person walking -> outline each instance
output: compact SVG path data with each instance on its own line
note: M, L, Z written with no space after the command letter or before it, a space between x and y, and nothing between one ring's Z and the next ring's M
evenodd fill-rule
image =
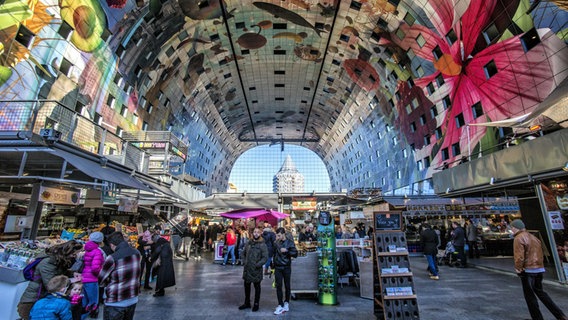
M117 231L109 235L107 239L113 253L107 257L98 276L99 284L105 288L104 308L103 317L104 320L132 320L135 312L140 286L139 280L141 272L140 265L141 257L139 251L129 246L121 232Z
M35 259L43 259L35 266L34 279L29 282L17 306L18 313L23 320L29 319L30 312L36 301L44 297L48 294L48 282L54 277L60 275L65 275L76 260L76 256L84 246L74 240L71 240L64 243L50 247L45 250L45 254L40 255Z
M150 290L154 289L150 285L150 281L152 265L151 260L151 248L153 244L152 237L152 233L148 230L147 230L139 236L137 241L138 245L138 249L140 253L141 257L141 273L140 280L142 284L142 274L144 274L143 289Z
M82 272L82 279L84 295L83 305L85 306L85 310L94 314L97 313L99 302L99 296L98 275L101 269L105 259L104 258L103 251L99 248L104 239L104 235L100 232L92 232L89 237L90 241L85 244L85 253L83 256L84 266Z
M263 268L263 274L266 275L270 275L270 266L273 258L274 252L273 246L276 239L276 236L272 228L272 227L268 221L263 221L263 225L264 227L262 235L263 239L264 239L267 246L268 252L268 259L265 264Z
M428 223L423 223L422 226L423 229L420 235L420 239L422 243L423 248L423 252L427 259L428 263L428 270L430 274L430 279L435 280L439 280L438 267L436 263L437 248L439 245L439 239L435 231L431 227Z
M467 258L464 251L465 247L465 231L457 221L453 221L452 224L453 229L452 234L452 243L455 249L458 253L457 259L461 262L457 267L463 268L467 267Z
M235 265L236 261L235 254L235 247L237 243L237 237L232 227L230 225L228 228L227 226L227 231L224 244L227 248L223 263L222 262L223 267L227 263L229 255L230 253L232 261L232 265Z
M477 242L478 232L477 227L473 219L469 219L466 228L466 236L469 249L469 250L468 254L470 259L473 259L474 257L479 258L480 254L479 255L479 250Z
M526 231L524 222L518 219L511 222L510 226L514 236L513 248L514 254L514 265L516 273L521 279L524 297L526 301L532 320L540 320L544 319L539 307L538 297L556 319L563 320L568 320L568 318L562 310L554 303L550 297L544 290L542 285L544 270L542 244L538 238Z
M169 243L164 237L159 237L153 250L151 259L153 268L157 269L156 274L157 272L156 288L153 297L165 296L165 288L175 286L175 276L173 264L173 252Z
M253 313L259 310L259 303L261 292L261 282L263 278L263 266L268 258L268 250L264 240L262 237L262 232L260 228L255 228L253 232L253 237L246 244L241 257L244 264L243 275L245 295L245 300L243 305L239 306L239 310L243 310L251 307L250 298L251 288L251 284L254 284L255 291L254 302L252 309Z
M274 274L275 276L276 288L278 303L278 305L274 312L274 314L278 315L283 313L289 311L289 304L291 293L290 280L291 282L291 258L297 257L298 253L296 248L294 242L286 237L286 231L282 226L276 230L276 240L274 243L274 251L273 262L275 270ZM284 280L285 292L285 299L283 299L282 286Z

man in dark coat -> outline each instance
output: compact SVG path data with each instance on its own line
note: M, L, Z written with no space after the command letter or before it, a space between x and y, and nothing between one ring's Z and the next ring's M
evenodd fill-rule
M438 237L436 233L429 224L423 222L422 227L423 229L420 235L421 242L423 247L423 252L427 259L428 263L428 270L430 273L430 279L435 280L439 280L438 269L436 263L437 247L439 246Z
M452 244L454 245L455 249L458 253L458 260L460 261L460 265L457 267L466 268L467 264L465 252L465 231L457 221L452 222L452 226L454 229L452 232Z
M164 238L160 237L156 242L156 246L152 253L152 258L153 268L157 268L157 276L155 292L154 297L164 296L165 292L164 288L175 286L175 276L173 264L173 252L171 248L170 243Z
M259 308L259 303L261 291L261 282L263 278L263 266L268 259L268 250L264 240L262 237L262 232L259 227L254 229L252 239L248 241L243 252L242 260L244 263L243 276L245 292L245 301L243 305L239 306L239 310L243 310L251 307L250 300L251 283L254 284L255 291L254 304L252 311L256 312Z

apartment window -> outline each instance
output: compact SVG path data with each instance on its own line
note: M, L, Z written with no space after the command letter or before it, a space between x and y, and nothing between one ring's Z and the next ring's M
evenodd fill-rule
M422 114L420 117L420 123L421 125L425 125L427 120L425 114Z
M35 36L35 34L28 29L22 24L20 24L19 28L16 34L15 40L21 44L25 47L29 49L33 45Z
M122 83L123 78L122 78L121 74L117 73L115 76L113 81L116 85L120 87Z
M97 125L101 125L102 123L102 119L103 119L101 115L99 113L95 113L93 118L93 122L97 124Z
M428 94L430 94L430 95L434 93L435 91L435 90L434 86L432 82L430 82L430 84L429 82L427 86L426 86Z
M77 113L82 115L85 107L85 104L81 103L83 102L77 101L75 107L75 112L77 112Z
M416 164L417 164L417 167L419 171L423 170L424 169L422 160L418 160Z
M412 112L412 108L411 104L407 104L405 108L406 109L406 113L409 114Z
M446 37L445 37L447 41L450 45L450 46L457 41L457 37L455 32L452 28L446 35Z
M147 113L150 114L152 113L153 109L153 105L150 103L149 102L147 109Z
M116 131L116 135L120 137L122 137L123 131L124 130L120 127L117 127Z
M109 93L107 100L107 105L112 109L114 109L115 98L110 94Z
M411 132L415 132L416 130L416 126L415 122L413 122L410 124L410 128Z
M426 43L425 38L421 35L423 34L420 34L416 37L416 41L420 48L422 48L425 44Z
M402 150L403 158L407 158L408 157L408 153L407 149L404 149Z
M128 116L127 115L128 109L127 107L123 105L121 108L120 114L124 117Z
M537 45L541 42L541 40L535 28L533 27L532 29L528 31L523 35L520 38L521 43L525 52L527 52Z
M70 73L72 66L71 62L66 59L67 58L62 58L62 61L60 67L60 72L65 75L69 77Z
M148 124L145 120L142 125L142 129L143 131L147 131L148 129Z
M64 39L69 40L69 36L70 36L73 30L73 29L67 22L63 20L58 30L58 34Z
M437 108L435 104L434 106L431 107L430 110L431 117L434 119L438 114Z
M394 137L392 139L393 146L396 146L398 142L397 143L397 139L398 138Z
M132 121L134 125L137 125L139 118L140 117L136 114L133 114Z
M432 52L433 56L436 59L434 60L439 60L443 55L443 53L439 46L436 46Z
M452 149L452 154L454 157L460 154L461 153L459 143L454 143L454 145L453 143L451 147Z
M126 50L122 44L118 46L115 52L118 58L119 57L121 59L123 58L126 51Z
M429 157L425 157L423 160L424 164L425 169L426 168L430 167L430 159Z
M484 114L483 109L481 103L482 102L477 102L470 108L472 108L472 112L474 119L476 119Z
M388 158L385 163L386 163L386 167L390 167L390 161Z
M405 34L399 27L396 32L396 36L401 40L403 40L405 38Z
M448 148L445 148L441 150L442 160L444 161L449 159L449 155Z
M435 135L437 140L441 139L442 137L442 131L441 127L439 127L435 129Z
M426 146L430 144L430 135L425 135L423 138L424 145Z
M492 77L496 74L497 74L498 70L494 61L495 60L492 60L484 66L484 70L486 77L486 79L490 79Z
M418 66L415 70L416 70L416 73L418 77L423 77L424 75L424 68L423 70L422 66Z
M451 107L451 101L449 95L447 95L443 98L442 103L443 101L444 110L445 110Z
M401 172L402 171L398 170L397 169L396 174L397 179L401 179L402 177Z
M461 113L455 117L456 124L457 128L459 128L465 125L465 121L464 118L463 113Z
M415 23L416 19L408 12L407 12L404 17L404 21L410 26L411 26Z
M493 23L491 23L482 33L485 40L487 44L491 44L495 39L499 37L499 32L495 24Z
M442 73L441 74L440 72L436 78L436 82L438 86L438 88L442 86L445 83Z

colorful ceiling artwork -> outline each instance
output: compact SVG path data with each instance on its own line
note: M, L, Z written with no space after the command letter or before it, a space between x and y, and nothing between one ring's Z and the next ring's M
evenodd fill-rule
M484 154L509 134L526 131L528 126L496 129L478 124L525 116L539 110L530 122L554 129L566 127L568 120L557 116L568 107L558 104L540 107L566 81L568 66L566 41L568 14L562 1L494 0L479 1L425 0L262 0L106 0L12 0L0 4L0 101L56 99L98 126L119 135L124 131L169 130L191 147L186 172L205 182L206 192L227 189L230 169L240 155L252 147L280 142L301 145L317 153L326 164L333 190L374 187L389 191L420 186L428 194L430 177L441 167L455 165L460 159ZM6 111L8 103L0 102L0 127L19 126Z

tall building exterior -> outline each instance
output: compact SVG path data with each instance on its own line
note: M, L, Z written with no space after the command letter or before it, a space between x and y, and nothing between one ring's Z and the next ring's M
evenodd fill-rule
M273 179L273 192L278 193L289 193L304 192L304 177L296 168L294 164L290 155L287 156L282 166L278 172Z

